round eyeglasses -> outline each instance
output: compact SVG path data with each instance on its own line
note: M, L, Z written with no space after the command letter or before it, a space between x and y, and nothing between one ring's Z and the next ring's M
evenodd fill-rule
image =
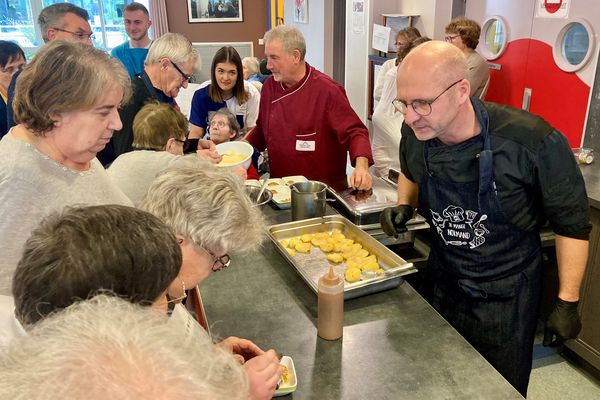
M407 103L400 99L394 99L391 104L401 113L405 116L408 111L408 106L411 106L415 112L417 114L421 116L427 116L431 114L432 110L432 104L445 93L454 86L464 79L460 79L449 86L437 96L431 100L415 100L411 103Z

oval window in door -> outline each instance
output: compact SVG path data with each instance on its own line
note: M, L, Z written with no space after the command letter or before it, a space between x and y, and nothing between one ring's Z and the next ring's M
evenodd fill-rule
M482 28L483 36L483 46L481 46L481 52L484 57L489 60L495 59L501 56L505 49L508 41L508 37L507 26L504 20L499 16L492 16L485 21Z
M579 70L585 66L592 54L594 49L593 39L594 35L591 26L584 19L577 19L568 23L560 30L553 48L553 57L558 67L564 71L569 72L574 72Z

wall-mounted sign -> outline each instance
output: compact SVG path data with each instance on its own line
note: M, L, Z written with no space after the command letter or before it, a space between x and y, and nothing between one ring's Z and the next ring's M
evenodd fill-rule
M569 7L571 0L537 0L536 5L536 17L541 18L567 18L569 13Z

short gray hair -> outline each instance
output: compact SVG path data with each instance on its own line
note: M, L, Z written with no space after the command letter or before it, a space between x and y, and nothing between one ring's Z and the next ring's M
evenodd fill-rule
M145 61L145 65L152 65L158 63L160 59L167 58L177 64L184 64L191 63L195 65L199 64L199 57L196 50L185 36L175 33L166 33L153 42L149 50Z
M87 21L89 20L89 13L84 9L69 3L56 3L46 7L39 13L38 21L42 34L44 42L48 42L47 31L51 28L62 28L62 26L58 26L61 20L66 14L71 13Z
M256 57L244 57L242 60L242 64L246 64L246 68L253 74L262 75L260 71L260 62L258 58Z
M264 40L265 44L274 39L279 39L281 42L285 50L290 53L296 49L300 51L301 60L304 60L306 53L306 42L301 32L295 27L287 25L278 25L267 32L264 36Z
M189 329L181 329L164 314L126 302L113 296L101 295L90 300L79 302L35 325L27 336L13 340L0 357L0 399L35 399L39 398L68 400L83 399L180 399L187 398L220 399L246 399L248 395L248 380L243 368L232 355L214 345L198 324L190 324Z
M235 251L250 251L259 247L265 237L266 229L264 218L260 210L254 205L246 194L241 181L238 177L207 162L199 160L196 154L182 158L157 176L140 205L141 208L157 216L177 234L187 237L195 243L207 249L226 252Z

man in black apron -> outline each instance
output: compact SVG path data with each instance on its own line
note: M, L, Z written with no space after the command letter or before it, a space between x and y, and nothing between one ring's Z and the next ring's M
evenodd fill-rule
M431 226L431 247L429 269L433 284L433 305L521 394L526 395L532 361L532 349L538 313L542 263L539 228L548 220L556 234L556 245L560 282L557 304L546 325L545 345L556 335L559 341L576 337L581 327L577 309L579 289L587 258L590 225L585 185L566 139L543 120L526 112L469 98L470 87L465 58L448 43L434 41L422 45L409 54L400 66L397 82L398 97L393 104L405 117L400 148L402 172L398 184L398 206L383 210L381 222L387 235L398 236L417 205Z

